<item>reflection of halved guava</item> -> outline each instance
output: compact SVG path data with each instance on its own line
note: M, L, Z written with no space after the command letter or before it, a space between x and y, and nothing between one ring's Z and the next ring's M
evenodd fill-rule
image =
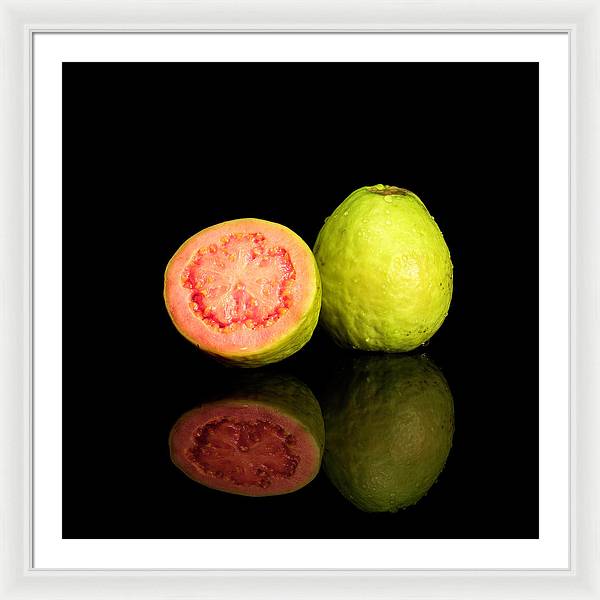
M168 264L165 274L164 297L169 314L180 333L204 351L227 362L245 367L255 367L279 361L300 349L310 338L318 320L321 300L320 278L312 252L302 239L285 226L258 219L239 219L218 224L203 230L188 239L177 251Z
M454 428L453 401L447 382L437 367L426 357L383 355L355 358L346 367L346 376L342 376L339 384L330 396L324 410L326 432L325 471L332 482L344 496L360 509L369 512L393 512L417 502L430 488L443 468L451 446Z
M323 284L322 324L340 345L359 349L392 352L409 351L426 342L439 329L447 314L452 294L452 265L448 248L437 225L420 199L413 192L392 186L377 185L356 189L327 219L318 236L314 249Z
M267 376L246 380L237 390L222 394L218 400L207 402L182 415L172 428L169 440L172 461L190 478L210 488L241 495L254 496L279 495L295 491L309 483L319 471L324 445L324 423L319 405L309 388L297 379L285 376Z

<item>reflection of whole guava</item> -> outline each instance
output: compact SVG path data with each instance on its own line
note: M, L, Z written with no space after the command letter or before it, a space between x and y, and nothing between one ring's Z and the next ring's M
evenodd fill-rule
M426 357L383 355L354 358L345 368L346 372L329 396L324 412L326 435L324 468L331 481L346 498L363 511L372 512L393 512L415 503L428 492L443 468L450 450L454 430L453 401L447 382L437 367Z
M392 186L377 185L357 189L341 204L325 222L316 241L314 252L321 275L323 292L320 321L339 345L365 350L400 352L412 350L430 339L439 328L447 315L452 295L452 264L449 251L439 228L420 199L410 191Z
M320 406L309 388L302 382L290 376L257 374L239 379L209 401L205 402L181 416L172 428L169 439L171 458L175 465L193 480L213 489L245 496L267 496L285 494L299 489L309 483L319 471L324 445L324 425Z

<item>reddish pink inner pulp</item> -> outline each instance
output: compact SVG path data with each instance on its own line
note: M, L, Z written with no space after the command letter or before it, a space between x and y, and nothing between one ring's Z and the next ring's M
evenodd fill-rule
M287 250L278 246L268 247L264 235L259 233L245 234L238 233L222 237L219 244L212 244L197 251L183 272L182 285L190 290L190 309L208 324L223 331L229 331L244 326L251 329L268 326L275 322L291 305L296 274Z
M265 420L239 421L228 418L223 418L205 425L196 432L193 446L188 450L188 458L198 466L204 473L216 478L226 480L240 486L257 486L261 488L268 488L274 478L288 478L293 475L301 458L293 454L292 449L295 443L295 437L286 433L281 426Z

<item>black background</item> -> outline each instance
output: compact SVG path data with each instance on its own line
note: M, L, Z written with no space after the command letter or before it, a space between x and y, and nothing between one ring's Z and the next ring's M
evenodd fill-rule
M63 120L64 262L63 535L67 538L536 538L538 529L538 64L400 64L396 63L324 64L68 64L63 66ZM257 217L286 224L312 245L325 218L355 188L380 183L406 187L421 196L443 232L454 262L454 295L448 319L425 350L446 375L454 397L456 429L449 460L437 483L417 505L396 514L364 514L347 502L321 473L310 485L291 495L263 499L239 497L212 491L192 482L170 463L167 440L173 422L236 373L206 358L175 331L163 305L163 268L182 242L202 228L227 219ZM308 346L276 367L295 374L311 387L318 398L340 353L319 328Z

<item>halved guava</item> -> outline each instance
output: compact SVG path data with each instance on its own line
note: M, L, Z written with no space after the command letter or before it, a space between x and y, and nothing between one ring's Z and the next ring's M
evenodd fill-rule
M401 352L413 350L431 338L440 327L448 313L453 290L453 268L449 250L438 226L423 203L414 193L401 188L379 184L358 189L348 196L325 221L313 248L323 284L323 300L320 322L340 346L370 351Z
M226 393L217 400L204 403L181 416L171 430L169 443L172 462L194 481L217 490L247 496L266 496L286 494L302 488L314 478L320 469L325 436L323 419L319 404L309 388L297 379L287 376L266 376L247 381L238 390Z
M164 295L166 306L173 322L182 335L206 352L227 362L244 367L256 367L279 361L296 352L308 342L317 324L321 302L320 277L312 251L299 236L283 225L263 220L246 218L224 222L205 229L188 239L171 258L165 272Z
M326 447L324 459L324 469L329 478L341 493L358 508L367 512L394 512L415 503L427 493L442 471L451 448L454 430L454 412L452 395L444 376L436 366L426 357L395 355L372 355L351 360L341 369L337 383L328 396L324 409L326 432Z

